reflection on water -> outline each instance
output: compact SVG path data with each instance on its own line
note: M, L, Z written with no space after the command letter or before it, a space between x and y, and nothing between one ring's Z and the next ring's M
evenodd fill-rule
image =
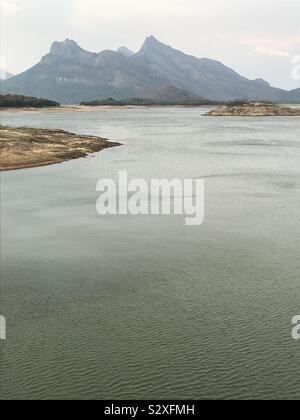
M106 150L91 157L48 167L10 172L2 175L1 232L2 245L1 310L7 321L7 341L1 345L1 398L96 398L100 399L253 398L300 398L299 343L291 340L291 318L299 312L299 170L300 120L295 118L203 118L199 109L141 109L83 113L51 113L1 114L2 123L65 129L85 134L99 135L124 143L123 147ZM186 227L179 216L99 217L96 212L96 183L99 178L118 177L119 170L127 170L130 177L206 178L206 221L201 227Z

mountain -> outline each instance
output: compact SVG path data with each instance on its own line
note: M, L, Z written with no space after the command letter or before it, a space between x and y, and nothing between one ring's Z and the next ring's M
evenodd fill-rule
M286 102L295 103L300 103L299 99L300 97L300 88L299 88L297 89L296 89L289 91L288 98L287 97Z
M190 92L186 91L188 90L179 89L172 85L168 85L170 86L165 86L160 89L152 95L150 99L154 99L160 101L178 101L201 100L205 100L205 98L195 95Z
M0 69L0 79L2 80L6 80L13 77L14 75L6 71L1 68Z
M233 70L219 62L211 59L204 58L200 59L183 53L159 42L154 36L147 38L141 50L134 56L141 66L144 74L152 75L156 80L160 80L165 84L167 82L181 89L186 89L196 94L211 100L234 100L239 99L258 100L281 101L288 101L289 92L271 87L267 82L261 79L251 80L241 76ZM298 99L300 102L300 95Z
M154 36L147 38L139 52L133 54L124 47L117 51L106 50L99 53L94 53L86 51L77 45L75 41L54 42L49 53L35 66L23 73L1 83L2 92L20 94L48 98L63 103L78 103L84 101L99 100L109 97L120 99L131 97L152 97L158 91L169 86L190 92L194 95L213 100L234 100L239 99L276 101L277 102L300 102L300 90L287 91L271 87L266 81L260 79L256 80L249 80L217 61L206 58L197 58L183 53L158 41Z
M49 53L43 57L39 63L30 69L7 81L1 82L1 89L3 93L11 93L55 99L61 103L77 103L87 100L94 100L112 97L119 99L134 96L144 96L145 92L150 91L152 86L148 86L142 76L138 75L130 61L133 57L126 57L118 52L106 50L98 54L90 52L84 50L70 39L60 43L54 42Z
M122 54L126 57L130 57L134 55L135 53L127 48L128 47L121 47L116 51Z

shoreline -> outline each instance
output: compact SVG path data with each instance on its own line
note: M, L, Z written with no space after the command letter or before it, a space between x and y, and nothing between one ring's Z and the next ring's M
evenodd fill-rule
M122 106L104 105L91 106L81 105L62 105L61 107L57 107L33 108L28 107L4 108L0 108L0 112L15 113L31 112L36 113L45 113L68 112L81 112L102 111L114 109L122 110L125 109L138 109L169 108L212 108L214 105L126 105Z
M0 112L11 113L53 113L76 112L80 113L83 112L97 112L116 109L118 110L139 109L157 109L161 108L188 109L197 109L208 108L213 110L211 111L218 111L222 106L224 111L224 107L228 107L225 105L218 106L209 104L205 105L181 105L124 105L123 106L117 105L97 105L93 106L89 105L63 105L59 107L46 107L42 108L22 107L18 107L0 108ZM300 110L300 104L280 104L278 105L284 108L290 108L294 110ZM213 115L216 116L231 116L230 113L226 115L223 112L222 115ZM240 115L243 116L252 116L247 113L247 115ZM268 116L266 115L253 115L256 116Z
M111 142L106 139L94 136L79 135L62 130L55 130L28 128L22 128L6 127L0 126L0 132L1 136L0 143L1 149L0 172L15 170L47 166L89 156L90 154L95 153L107 148L121 146L121 144L116 142Z

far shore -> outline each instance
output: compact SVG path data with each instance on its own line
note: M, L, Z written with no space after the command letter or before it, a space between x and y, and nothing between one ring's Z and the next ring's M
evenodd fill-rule
M0 108L0 112L9 112L14 113L29 112L42 113L40 112L47 113L68 112L87 112L94 108L95 107L89 107L78 105L63 105L59 107L45 107L41 108L27 107L18 107ZM102 108L103 110L103 107L99 107L97 108Z
M87 136L70 133L63 130L56 130L6 127L0 126L0 144L1 148L0 163L0 170L4 171L44 166L61 163L73 159L85 157L92 153L97 152L109 147L120 146L121 143L111 142L103 138L92 136Z
M69 112L82 112L101 111L115 109L137 109L160 108L201 108L206 107L212 108L212 105L126 105L122 106L104 105L91 106L81 105L63 105L59 107L48 107L40 108L22 107L0 108L0 112L21 113L25 112L46 113Z
M122 105L124 106L116 105L94 105L96 106L88 105L62 105L59 107L45 107L41 108L25 107L18 107L0 108L0 112L15 113L48 113L81 112L93 112L109 110L116 109L120 110L131 109L138 109L173 108L189 108L208 108L214 111L216 107L215 105L206 104L200 105L179 105L181 104L173 105L161 105ZM300 104L282 104L281 106L285 108L288 107L298 110L300 108ZM227 108L226 104L222 106ZM217 107L218 111L221 107Z

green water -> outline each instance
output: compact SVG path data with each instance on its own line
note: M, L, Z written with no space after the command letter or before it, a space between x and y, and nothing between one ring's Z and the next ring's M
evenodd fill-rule
M296 118L227 119L204 118L200 109L143 109L80 113L51 113L1 114L1 122L6 124L61 128L80 133L100 135L124 143L124 147L109 149L88 158L47 167L2 173L1 230L1 313L7 319L7 341L1 341L0 397L11 399L196 399L300 398L300 343L291 339L291 318L300 312L299 259L299 188L300 120ZM99 178L118 178L118 170L127 170L130 177L155 178L205 178L205 223L199 227L186 227L181 216L125 216L99 217L96 212L96 184Z

